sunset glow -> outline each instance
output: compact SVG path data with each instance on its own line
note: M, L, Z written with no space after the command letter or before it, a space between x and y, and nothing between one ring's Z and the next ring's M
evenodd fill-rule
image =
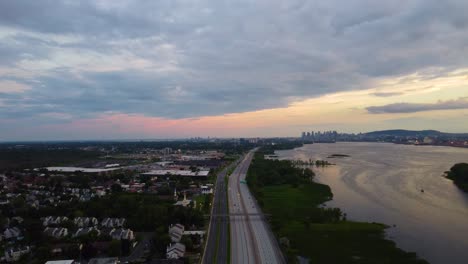
M289 1L274 7L265 2L231 4L203 1L190 7L176 0L171 8L161 3L139 5L124 1L91 1L87 4L59 3L55 6L40 5L29 8L16 8L16 0L0 3L1 12L16 12L13 17L0 14L0 130L0 140L95 139L176 138L196 136L225 137L296 136L303 130L338 130L346 132L363 132L388 128L437 129L449 132L468 131L468 69L466 48L462 48L468 34L467 27L457 26L460 20L465 21L464 3L432 3L390 1L376 5L361 0L346 7L335 1L311 4ZM428 21L419 16L420 9L433 13L434 19ZM101 17L75 15L77 9L83 14L99 13ZM50 16L42 16L35 8L49 10ZM167 10L156 15L147 10ZM262 9L262 16L249 16L258 11ZM273 20L280 13L284 20ZM227 36L237 36L227 42ZM436 10L449 10L442 14Z

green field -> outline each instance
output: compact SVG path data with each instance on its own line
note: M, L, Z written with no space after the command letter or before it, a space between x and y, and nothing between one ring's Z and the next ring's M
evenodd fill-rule
M328 215L324 216L323 210L334 210L318 208L320 204L332 198L332 194L328 186L316 183L301 185L295 188L290 185L282 185L266 186L261 189L264 213L272 214L271 225L278 237L286 237L290 242L290 248L284 247L290 263L294 263L296 255L308 257L314 263L428 263L417 258L414 253L408 253L398 249L392 241L384 239L384 224L353 222L340 219L332 218Z

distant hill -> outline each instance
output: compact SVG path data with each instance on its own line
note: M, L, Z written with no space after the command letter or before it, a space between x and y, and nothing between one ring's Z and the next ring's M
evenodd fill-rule
M412 130L394 129L395 130L390 130L376 131L365 133L365 135L370 136L376 137L377 136L408 136L412 137L423 136L437 136L446 135L450 133L445 133L435 130L426 130L416 131Z
M468 138L468 133L450 133L442 132L435 130L423 130L417 131L413 130L395 129L393 130L386 130L369 132L364 134L364 136L370 138L393 137L428 137L451 138L458 138L463 139Z

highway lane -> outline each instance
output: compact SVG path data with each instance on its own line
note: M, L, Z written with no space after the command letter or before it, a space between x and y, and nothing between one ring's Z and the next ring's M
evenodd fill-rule
M219 230L218 228L219 236L217 254L216 259L216 263L227 263L228 253L228 242L229 236L228 238L229 227L227 219L223 217L217 217L217 221L219 225ZM219 197L219 209L218 214L228 214L228 204L226 192L226 183L224 175L222 179L218 179L220 182L218 191Z
M210 217L210 223L207 240L208 239L203 256L202 263L206 264L213 263L227 263L228 255L228 228L228 221L222 217ZM228 214L228 207L226 193L226 184L225 177L230 168L234 167L237 164L233 163L233 164L222 170L217 176L211 215Z
M231 263L259 263L259 260L254 253L255 249L252 233L245 216L230 216L231 238ZM239 176L245 169L246 164L250 158L248 154L235 169L229 178L228 192L229 200L229 213L242 213L246 210L242 206L242 202L239 191L239 186L237 183Z
M262 212L249 190L245 182L247 171L253 157L254 151L250 151L240 163L236 169L229 178L228 192L229 202L229 213L235 213L246 214L243 216L230 216L231 226L231 263L285 263L278 244L268 225L262 216L257 216Z

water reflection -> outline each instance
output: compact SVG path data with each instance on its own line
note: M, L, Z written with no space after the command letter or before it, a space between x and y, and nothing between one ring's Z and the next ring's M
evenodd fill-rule
M331 154L347 154L351 157L328 159L337 166L313 169L317 175L316 180L331 186L335 198L326 205L339 207L347 214L349 219L381 222L395 227L388 229L387 235L397 242L398 246L409 251L414 251L432 263L468 263L468 195L459 190L451 181L442 177L443 173L457 162L468 162L468 149L430 146L411 146L380 143L337 143L335 144L318 144L308 145L297 149L277 152L281 158L308 160L326 159Z

